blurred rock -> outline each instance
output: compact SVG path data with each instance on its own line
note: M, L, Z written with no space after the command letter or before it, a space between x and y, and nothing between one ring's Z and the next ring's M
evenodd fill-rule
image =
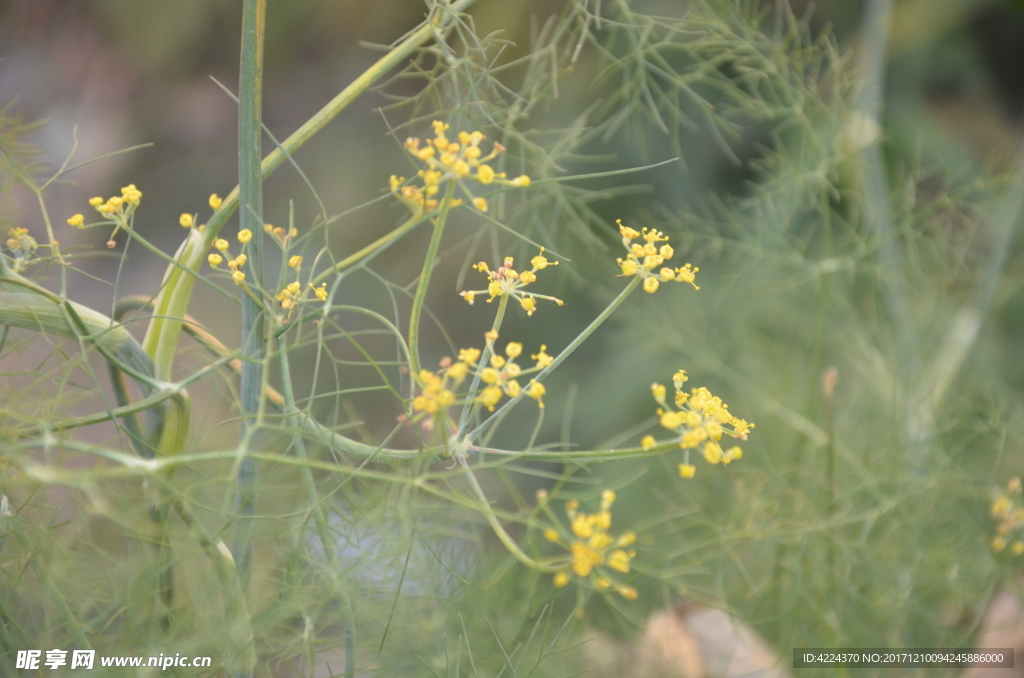
M691 603L681 606L675 611L659 611L649 619L643 634L635 643L623 643L599 632L591 632L592 639L586 647L586 658L595 675L621 678L785 678L789 676L778 655L746 624L723 611Z
M970 668L963 674L963 678L1020 678L1024 673L1021 667L1024 662L1024 606L1019 596L1003 590L993 598L988 607L982 620L979 632L975 642L975 648L979 650L990 648L1014 648L1016 668L1008 669L980 668Z

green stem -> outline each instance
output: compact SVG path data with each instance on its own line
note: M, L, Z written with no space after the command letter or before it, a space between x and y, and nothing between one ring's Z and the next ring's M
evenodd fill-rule
M395 229L357 252L336 263L330 268L315 276L310 283L315 287L333 275L337 274L353 266L368 256L396 241L424 221L423 215L415 215Z
M466 459L460 458L460 463L463 467L474 493L481 503L483 514L502 543L516 559L531 568L542 572L551 573L557 572L561 567L557 565L551 565L541 561L534 560L524 553L516 542L504 529L491 508L490 504Z
M240 217L240 230L248 229L253 237L246 247L248 259L244 271L249 286L259 290L263 283L262 238L262 178L260 169L261 135L262 69L266 0L244 0L242 22L241 60L239 90L239 167L241 212ZM252 517L256 511L254 502L258 473L258 462L245 453L250 449L260 450L260 439L256 416L262 399L265 338L262 309L256 299L243 294L241 318L241 349L243 357L240 376L241 422L239 434L242 453L235 482L236 521L234 527L232 554L243 584L247 583L250 574L249 565L252 555Z
M555 369L589 337L593 332L598 329L639 284L641 280L639 276L635 276L623 290L582 333L577 336L551 363L534 377L534 381L541 382L543 378ZM465 438L470 443L504 412L519 402L527 394L524 388L518 395L507 402L485 421L467 434Z
M482 368L486 366L490 358L492 342L488 342L485 346L478 364L481 369L476 372L468 392L470 394L474 393L478 387L481 379ZM475 412L478 408L479 404L474 405L475 400L467 400L463 407L458 427L459 435L464 431L470 417L471 412ZM492 332L497 333L502 323L508 300L508 295L500 296L499 306L492 327Z
M410 319L409 332L409 344L411 368L414 380L421 369L418 350L419 330L419 325L426 294L438 254L445 224L457 183L449 180L441 205L439 214L435 222L435 228L425 258L423 268L414 297Z

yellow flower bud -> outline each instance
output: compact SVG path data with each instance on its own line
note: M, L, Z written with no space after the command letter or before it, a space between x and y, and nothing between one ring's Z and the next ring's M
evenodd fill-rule
M75 214L67 220L67 223L72 226L80 228L84 225L84 216L81 214Z
M485 185L493 183L495 176L493 168L488 165L479 165L477 172L477 178L480 183Z
M245 244L251 241L252 237L252 232L248 229L243 229L238 232L237 238L240 243Z
M194 222L192 214L183 213L179 219L179 224L184 228L191 228Z

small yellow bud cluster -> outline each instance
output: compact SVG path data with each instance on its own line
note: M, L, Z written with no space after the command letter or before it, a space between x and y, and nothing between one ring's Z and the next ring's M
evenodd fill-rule
M723 435L746 440L750 430L755 425L730 414L726 404L703 387L693 389L688 393L683 390L683 383L689 379L682 369L673 376L675 391L674 404L680 410L674 410L666 402L667 391L664 385L655 382L651 387L654 399L660 406L657 410L661 426L677 433L679 437L666 441L659 442L650 434L641 439L642 449L649 450L666 443L677 444L686 451L685 461L678 466L682 478L693 478L697 468L689 463L689 449L700 447L704 458L710 464L727 464L742 457L742 449L736 445L724 451L719 443Z
M212 268L216 268L224 261L224 257L228 257L227 266L231 272L231 276L236 285L241 285L246 279L246 275L242 269L247 261L247 256L245 252L245 245L252 240L252 232L248 229L242 229L237 235L237 239L242 245L242 252L236 257L232 258L230 252L230 244L226 239L218 238L214 241L213 246L217 251L209 254L207 259Z
M545 501L540 506L560 529L548 528L543 533L547 540L560 545L569 551L568 563L565 568L554 575L553 581L556 587L562 588L570 582L572 575L588 582L597 591L614 590L629 600L634 600L639 596L636 589L620 582L606 568L627 575L631 568L630 562L636 555L636 550L624 548L636 543L635 533L628 532L616 538L609 534L612 520L610 508L616 498L615 491L605 490L602 494L600 509L597 513L589 514L579 512L579 500L572 500L566 503L566 512L571 527L568 533L563 529L560 521L556 521Z
M533 368L524 369L514 360L522 354L522 344L518 342L509 342L505 349L505 357L492 351L488 366L480 369L480 379L486 386L476 400L492 411L504 395L514 399L523 389L518 381L519 377L538 372L548 365L554 359L545 353L546 346L542 345L540 352L532 356L537 362ZM536 400L540 409L545 406L541 397L547 392L543 384L532 379L525 388L525 395ZM493 340L489 340L489 344L493 347ZM475 362L469 365L475 367Z
M265 232L275 238L281 247L287 249L291 240L295 238L298 234L298 230L293 227L287 230L279 227L275 227L271 224L264 224L264 232Z
M281 290L277 293L276 298L283 310L290 311L296 307L305 300L305 296L302 292L302 284L297 280L288 284ZM328 297L328 293L326 287L326 283L322 283L318 288L311 283L307 283L306 290L311 291L316 298L321 301L326 301ZM287 319L283 318L284 322L287 323Z
M543 254L545 248L541 248L539 254L531 259L532 269L520 273L513 268L514 262L513 257L506 257L502 265L492 272L484 261L472 266L477 270L488 274L488 286L486 290L463 291L459 294L470 304L474 303L477 294L489 294L488 303L498 296L512 296L531 317L536 309L536 298L549 300L561 306L564 302L552 296L522 293L522 289L537 280L536 272L556 263L549 261Z
M101 197L93 197L88 202L104 219L101 224L113 223L115 227L107 244L111 248L115 246L114 236L122 228L127 230L130 226L130 220L141 200L142 194L133 183L122 188L120 196L113 196L105 200ZM75 214L66 221L69 225L79 228L85 228L85 217L81 214Z
M1022 530L1024 526L1024 509L1021 505L1022 487L1020 477L1014 477L1007 484L1005 491L1000 491L991 505L990 512L992 518L998 522L996 528L996 535L991 542L991 547L994 553L1003 552L1009 546L1010 553L1015 557L1024 555L1024 534Z
M623 244L628 252L627 259L618 258L617 263L622 271L622 275L627 277L637 275L642 278L644 290L650 293L656 292L662 282L677 281L691 284L696 289L700 289L695 283L695 274L700 270L688 263L681 268L662 267L665 261L674 255L674 249L667 243L668 239L661 231L645 229L638 233L635 229L623 225L620 219L618 222ZM645 242L641 244L632 241L641 237ZM660 247L656 243L665 241ZM658 272L653 271L661 266Z
M408 138L404 145L408 152L427 166L416 175L422 180L422 186L406 182L405 178L392 175L389 182L391 191L415 213L431 212L439 207L437 196L442 182L472 179L483 185L500 184L519 187L528 187L531 182L526 174L510 180L505 173L497 173L492 166L487 164L506 149L499 143L495 142L490 153L484 156L479 144L486 138L480 131L461 131L456 135L457 141L448 140L447 131L450 126L440 121L433 121L435 137L423 140L417 137ZM477 211L488 212L487 198L473 197L471 203ZM453 201L452 207L462 203L461 199Z
M295 306L298 296L301 290L301 282L295 281L285 286L275 297L280 302L281 306L284 310L290 310Z
M15 271L21 271L31 258L38 247L38 243L29 233L27 229L21 227L17 227L8 230L8 238L6 241L6 246L10 254L14 259L14 265Z

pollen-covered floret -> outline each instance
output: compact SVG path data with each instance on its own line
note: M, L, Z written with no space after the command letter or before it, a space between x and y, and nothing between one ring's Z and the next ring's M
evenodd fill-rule
M623 244L628 253L627 258L616 259L624 277L640 276L644 290L650 293L655 292L663 282L677 281L691 284L696 289L700 289L695 283L695 276L699 269L688 263L681 268L671 268L664 265L665 261L674 256L674 250L668 243L668 238L661 231L643 228L640 233L634 229L623 225L619 219L619 225ZM632 242L639 238L643 239L643 243ZM659 246L659 242L666 243Z
M473 268L488 275L488 285L486 290L462 291L461 295L469 304L473 304L477 294L489 294L488 303L501 296L509 296L516 300L530 317L536 311L536 298L549 300L561 306L564 302L552 296L522 292L524 288L537 280L536 272L559 262L550 262L543 254L545 248L541 248L540 253L531 259L532 268L518 273L514 268L514 261L512 257L506 257L502 266L492 271L485 262L477 263Z
M651 434L640 440L643 450L650 450L660 444L673 443L687 451L684 462L678 466L682 478L693 478L697 469L689 463L689 453L691 449L699 448L705 460L711 464L727 464L742 457L742 448L733 445L724 451L720 443L723 435L745 440L754 424L734 416L720 398L714 396L704 387L683 391L683 385L688 379L684 370L679 370L673 377L675 410L666 402L667 390L663 384L655 383L651 385L652 395L659 406L657 412L661 426L675 433L677 437L659 442Z
M454 141L448 138L449 125L440 121L433 121L434 137L423 140L417 137L409 137L404 144L407 151L425 167L417 173L419 181L413 180L407 183L405 178L392 175L389 182L390 190L414 213L431 212L439 207L437 196L443 183L451 181L473 180L484 186L495 184L523 187L530 186L530 178L524 175L508 180L504 172L498 173L489 163L506 149L496 141L486 156L479 145L486 137L479 131L459 131ZM478 211L486 212L488 208L486 198L474 197L471 202ZM462 199L453 201L452 206L462 203Z
M636 555L636 551L628 547L636 542L635 533L627 532L617 538L609 534L612 521L610 507L616 498L615 491L605 490L602 494L600 509L597 513L589 514L579 512L579 500L571 500L565 504L570 527L567 533L558 522L559 529L548 528L544 532L545 538L565 548L569 552L566 567L555 574L553 580L555 586L560 588L566 586L574 576L599 591L613 589L629 600L635 600L638 596L636 589L618 581L616 575L608 570L627 575L631 569L631 561Z

